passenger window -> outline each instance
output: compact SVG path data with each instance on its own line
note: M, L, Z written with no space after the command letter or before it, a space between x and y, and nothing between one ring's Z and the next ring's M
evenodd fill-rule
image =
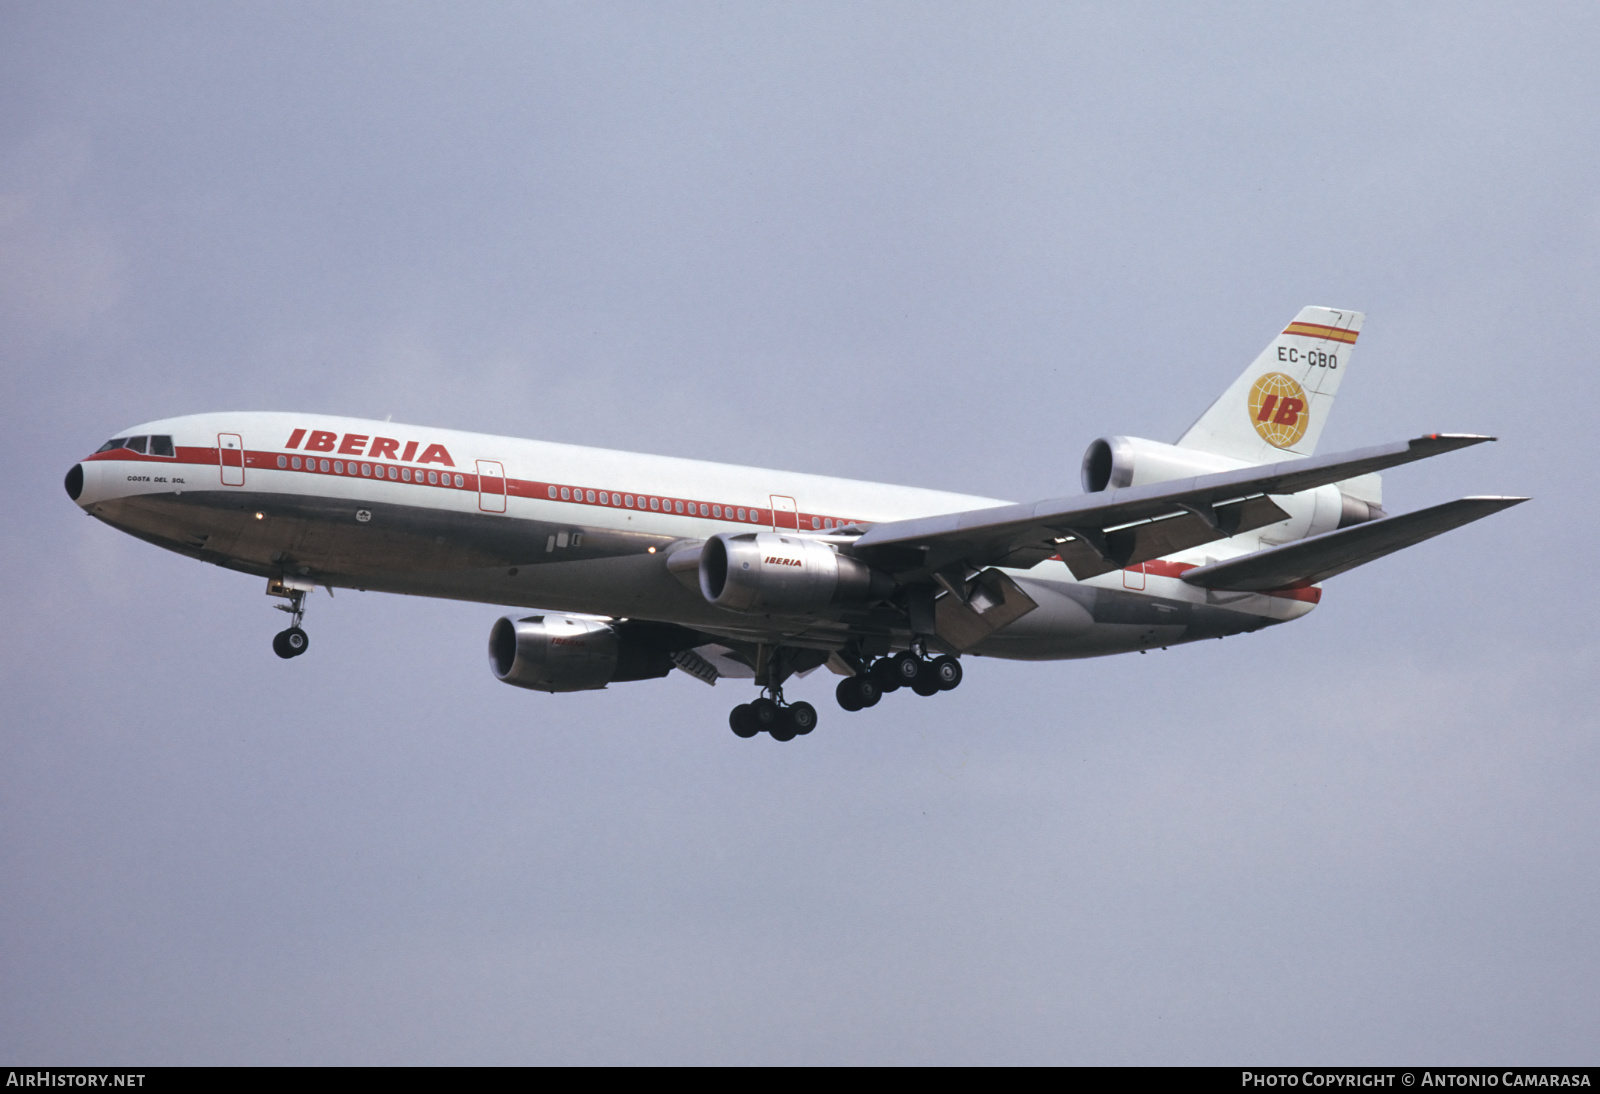
M122 449L127 444L127 438L115 438L108 441L98 449L96 454Z
M151 439L150 453L157 456L166 457L175 457L175 449L170 435L153 435Z
M556 486L550 485L548 488L548 497L555 500L558 496L558 491Z
M280 454L276 459L277 466L281 469L287 468L288 464L288 458Z
M137 436L129 439L125 446L129 450L141 454L145 454L147 450L149 436Z

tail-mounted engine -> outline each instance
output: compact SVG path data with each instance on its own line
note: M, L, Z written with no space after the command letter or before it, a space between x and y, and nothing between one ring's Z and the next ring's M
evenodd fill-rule
M1246 462L1207 452L1134 437L1117 436L1097 439L1088 448L1082 461L1082 486L1089 493L1201 476L1251 466ZM1386 515L1381 507L1381 479L1375 474L1320 488L1294 498L1275 498L1276 503L1299 522L1292 533L1285 533L1283 538L1300 538L1372 520Z
M745 613L799 613L823 610L831 606L862 605L886 598L895 590L893 580L857 559L839 553L831 544L813 539L763 532L759 533L724 533L711 537L698 550L698 583L705 600L718 607Z
M600 689L610 683L663 677L672 671L671 642L631 625L552 614L515 620L504 616L493 625L489 641L489 660L492 673L502 682L535 690L561 692Z
M1088 448L1082 461L1082 484L1085 491L1091 493L1157 482L1163 482L1237 469L1249 465L1242 461L1201 451L1133 437L1116 436L1097 439Z

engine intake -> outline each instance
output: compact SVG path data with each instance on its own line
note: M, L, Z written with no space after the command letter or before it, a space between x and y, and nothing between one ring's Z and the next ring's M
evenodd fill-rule
M698 573L700 590L707 601L720 608L747 613L780 613L817 611L836 605L863 605L888 597L895 587L892 578L875 571L861 561L839 553L831 544L808 538L763 532L714 535L700 549Z
M1249 466L1246 462L1219 455L1135 437L1114 436L1095 440L1086 451L1082 464L1082 485L1088 493L1187 478Z
M503 616L493 625L488 646L490 669L498 680L516 686L555 693L599 689L610 683L664 677L673 669L669 645L656 636L632 633L629 629L608 622L552 614L515 620Z

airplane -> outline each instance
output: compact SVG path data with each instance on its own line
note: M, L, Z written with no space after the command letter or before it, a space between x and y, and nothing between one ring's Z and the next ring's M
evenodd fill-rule
M723 677L752 681L759 697L734 707L728 722L736 735L790 741L817 726L815 707L785 698L784 684L824 666L839 676L835 697L844 711L861 711L902 687L928 698L962 683L964 656L1040 661L1134 652L1247 633L1302 617L1320 602L1323 580L1528 499L1474 495L1393 517L1382 509L1382 470L1495 439L1443 432L1322 457L1313 454L1365 319L1354 311L1307 306L1174 444L1120 435L1093 440L1081 463L1083 494L1025 503L853 480L326 415L254 412L195 414L128 427L68 471L66 492L89 515L159 547L263 579L291 623L272 640L282 659L306 653L305 598L318 586L440 597L534 610L500 617L489 630L489 668L500 682L556 694L687 673L711 685Z

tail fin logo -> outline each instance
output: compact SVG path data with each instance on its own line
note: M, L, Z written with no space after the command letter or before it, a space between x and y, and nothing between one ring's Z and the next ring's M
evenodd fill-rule
M1267 443L1279 448L1290 448L1305 435L1309 423L1308 412L1308 400L1304 390L1294 379L1282 373L1272 372L1263 375L1256 380L1250 390L1248 400L1248 411L1255 430Z

